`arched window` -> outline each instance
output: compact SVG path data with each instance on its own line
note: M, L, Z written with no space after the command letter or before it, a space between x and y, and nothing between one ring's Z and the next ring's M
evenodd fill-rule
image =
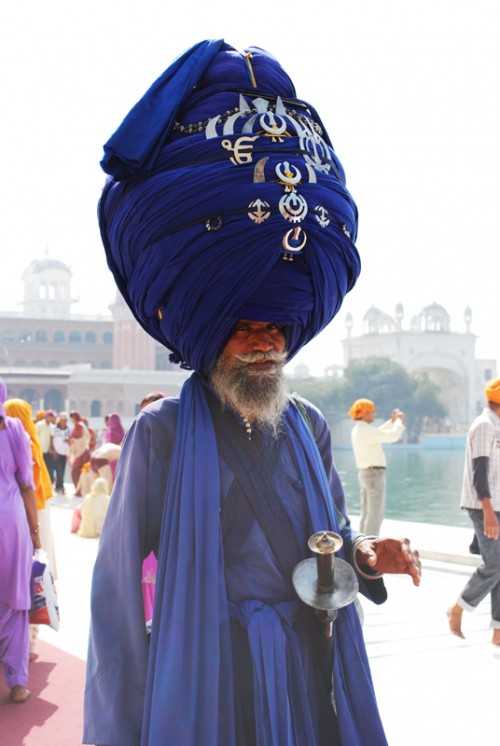
M109 361L103 361L100 366L103 369L111 369L111 362Z
M91 401L90 412L90 416L93 417L100 417L102 413L102 406L101 401L97 400L93 400Z
M52 360L47 363L48 367L52 368L56 368L59 367L59 362Z
M31 363L32 367L44 367L45 363L44 362L39 360L36 360Z
M96 344L97 340L97 337L95 333L91 331L87 331L85 334L85 343L88 344Z
M107 331L109 332L104 332L102 336L102 340L104 344L112 344L113 340L113 335L111 331Z
M23 399L29 403L33 408L38 408L39 402L39 397L34 389L30 388L26 388L21 390L19 394L19 398Z
M45 393L44 400L44 408L54 410L58 412L63 410L64 406L64 401L62 393L57 389L50 389Z
M14 363L14 367L22 367L26 365L26 361L24 360L15 360Z
M80 344L82 341L82 336L80 331L71 331L69 334L68 339L68 343L71 344Z
M59 344L64 343L65 341L65 335L64 331L60 330L58 330L54 332L54 343Z
M35 334L35 341L38 343L46 343L47 341L47 334L45 330L37 330Z

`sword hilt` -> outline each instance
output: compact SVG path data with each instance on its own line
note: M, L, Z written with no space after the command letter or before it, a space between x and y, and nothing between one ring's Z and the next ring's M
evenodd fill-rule
M309 549L316 555L318 577L317 582L318 593L331 593L335 586L335 553L339 551L343 544L341 536L331 531L322 531L314 533L309 539L308 542Z
M335 554L343 547L343 540L340 535L332 531L319 531L310 536L307 545L316 558L305 559L296 566L293 573L293 583L298 596L306 604L314 609L321 622L326 638L331 638L333 631L333 623L339 610L351 603L355 598L358 591L358 585L355 573L349 564L340 558L335 558Z

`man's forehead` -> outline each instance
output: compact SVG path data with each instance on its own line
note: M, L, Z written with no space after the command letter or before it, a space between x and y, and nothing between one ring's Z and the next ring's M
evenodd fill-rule
M250 326L256 328L264 328L275 323L274 321L270 320L263 321L261 320L243 319L239 319L235 326L242 325L242 324Z

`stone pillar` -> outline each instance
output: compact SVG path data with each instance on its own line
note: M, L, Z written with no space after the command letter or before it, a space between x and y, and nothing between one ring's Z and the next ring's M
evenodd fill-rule
M155 342L149 335L144 332L131 313L118 290L115 303L110 306L114 321L113 342L113 368L118 369L127 368L141 370L155 370Z

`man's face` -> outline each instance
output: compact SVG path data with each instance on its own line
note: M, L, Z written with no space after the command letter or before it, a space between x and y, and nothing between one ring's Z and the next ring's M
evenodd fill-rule
M49 414L47 414L45 418L48 425L49 424L54 424L56 420L54 415L51 413Z
M229 362L243 361L248 356L247 369L249 373L262 374L275 372L277 363L272 360L274 352L280 356L284 354L286 345L284 333L279 326L271 322L244 320L240 320L237 324L221 355ZM266 361L266 357L271 358Z
M368 423L373 423L376 417L376 410L372 410L374 411L368 412L364 415L363 420Z
M260 321L240 320L223 350L211 375L212 386L223 403L228 404L243 416L269 426L276 432L287 401L286 387L283 374L283 367L286 361L285 337L281 328L274 323Z

